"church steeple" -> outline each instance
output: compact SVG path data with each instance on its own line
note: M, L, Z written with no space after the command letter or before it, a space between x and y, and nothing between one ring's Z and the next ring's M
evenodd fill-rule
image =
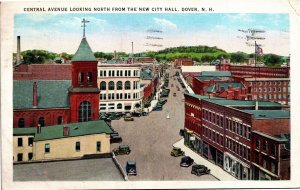
M90 47L85 37L83 38L82 39L78 49L75 54L73 58L72 57L72 61L96 61L96 59L93 52Z

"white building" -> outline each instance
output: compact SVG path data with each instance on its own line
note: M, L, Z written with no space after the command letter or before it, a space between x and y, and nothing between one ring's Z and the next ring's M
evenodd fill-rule
M98 83L100 91L100 99L99 108L100 112L139 112L141 108L142 102L142 97L140 85L140 69L141 65L137 64L120 64L117 63L113 64L98 64Z

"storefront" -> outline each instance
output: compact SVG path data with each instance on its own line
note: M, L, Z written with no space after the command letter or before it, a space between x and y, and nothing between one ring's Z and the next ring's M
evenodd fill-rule
M239 160L239 159L227 152L225 152L224 155L224 170L228 172L230 174L236 178L240 180L250 180L250 166L247 164Z
M183 134L184 138L184 144L192 150L200 154L202 153L202 142L200 138L201 137L196 136L193 132L194 131L187 130L185 129Z

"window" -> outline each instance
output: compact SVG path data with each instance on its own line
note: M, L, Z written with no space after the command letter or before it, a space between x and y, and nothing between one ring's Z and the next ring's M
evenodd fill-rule
M90 102L86 101L84 101L80 103L79 108L79 116L78 120L79 122L90 121L91 119L91 106Z
M274 173L276 172L276 166L274 162L275 161L271 161L271 172Z
M123 70L120 70L120 76L123 76Z
M266 140L263 144L263 151L266 151L264 152L268 151L268 144Z
M117 105L117 109L122 109L122 104L120 103L118 104Z
M103 71L101 69L100 71L100 77L104 76L103 75Z
M115 75L115 71L113 69L112 74L113 78Z
M23 118L19 118L18 123L18 127L20 128L24 128L25 126L25 119Z
M271 88L269 88L269 92L271 92Z
M260 147L260 139L256 138L256 148L259 149Z
M45 121L44 117L40 117L38 122L41 126L41 127L45 126Z
M88 72L87 75L87 82L92 82L92 72Z
M76 142L75 147L76 151L80 151L80 142Z
M276 88L273 88L273 92L276 92Z
M101 143L102 142L98 141L96 143L96 148L97 152L101 152Z
M274 156L276 155L276 145L275 144L271 144L270 151L271 151L271 155Z
M278 88L278 92L281 92L281 88Z
M108 94L108 98L110 101L111 97L111 93Z
M123 82L119 81L117 83L117 90L122 90L122 83Z
M116 93L116 99L119 99L119 93Z
M59 116L57 120L57 124L59 125L62 124L63 120L63 117L61 116Z
M23 161L23 155L24 154L21 153L17 154L17 161Z
M267 168L267 163L266 159L263 158L263 168Z
M22 147L23 145L23 139L22 138L18 138L18 147Z
M106 90L106 82L104 81L103 80L100 84L100 90Z
M48 143L46 144L45 145L45 153L50 153L50 144Z
M131 76L131 70L128 70L128 76Z
M132 98L131 97L131 94L129 92L128 94L128 99Z
M78 75L78 83L80 83L84 82L84 73L83 72L79 72Z
M125 84L125 90L129 90L131 88L130 85L130 81L126 81Z
M111 76L111 70L109 70L108 73L109 76Z
M118 69L117 71L117 76L119 76L119 72L120 73Z
M28 153L28 160L32 160L33 156L33 153Z
M104 70L104 76L106 76L106 70Z
M110 81L108 85L109 85L108 89L109 87L109 90L114 90L114 82L112 81Z
M33 144L33 140L34 138L33 137L29 137L28 140L28 146L32 146Z
M125 76L127 76L127 70L125 70Z

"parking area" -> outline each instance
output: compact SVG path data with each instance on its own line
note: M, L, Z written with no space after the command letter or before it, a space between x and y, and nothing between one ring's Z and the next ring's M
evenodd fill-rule
M68 161L51 162L39 163L25 164L13 165L13 180L16 181L124 181L123 177L111 158L99 158L97 159L78 160Z
M178 131L184 127L184 104L183 99L184 97L182 92L177 91L176 85L178 85L178 81L171 78L169 84L170 90L170 94L165 105L163 107L163 111L152 111L148 116L134 117L134 121L114 120L112 122L112 127L118 131L123 140L122 144L127 144L131 149L131 153L128 155L118 155L117 158L122 166L125 168L126 161L131 160L135 160L137 165L137 176L129 176L129 180L135 181L144 180L152 180L156 181L165 180L218 180L211 175L196 176L191 174L191 167L187 168L181 168L179 164L180 164L181 157L172 157L170 154L174 143L181 139ZM118 144L112 144L112 149L120 145ZM169 76L174 76L175 71L172 71ZM172 96L174 92L176 92L176 96Z

